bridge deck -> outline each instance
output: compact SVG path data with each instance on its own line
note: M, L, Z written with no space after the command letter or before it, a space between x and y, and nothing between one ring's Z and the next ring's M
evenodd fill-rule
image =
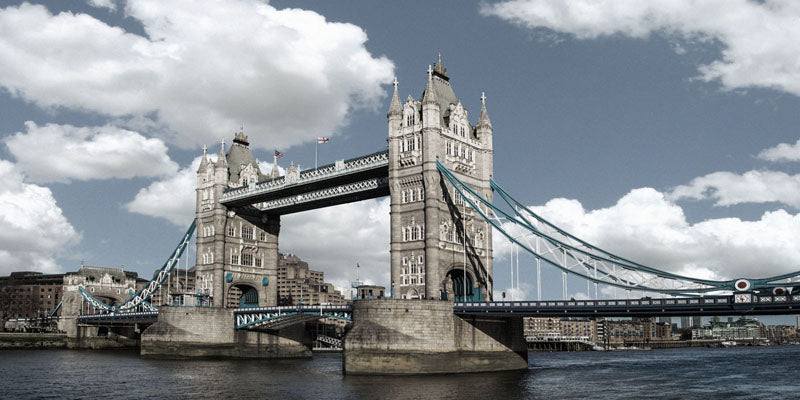
M786 314L800 314L800 295L766 295L760 296L752 294L746 301L738 301L732 296L708 296L700 298L670 298L562 301L527 301L454 303L454 312L459 315L524 316L529 317L632 317L677 316L773 315Z

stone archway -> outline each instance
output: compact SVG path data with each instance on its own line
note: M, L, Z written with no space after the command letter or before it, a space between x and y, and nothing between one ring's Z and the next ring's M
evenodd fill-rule
M226 308L235 308L258 307L258 298L259 298L257 289L249 285L241 284L230 285L226 298Z
M447 274L442 284L442 299L450 299L456 302L469 302L482 301L482 293L481 289L475 287L475 281L470 270L465 271L461 268L453 267Z

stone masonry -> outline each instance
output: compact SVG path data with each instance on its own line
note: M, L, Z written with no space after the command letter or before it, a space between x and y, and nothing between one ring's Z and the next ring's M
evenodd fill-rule
M440 58L433 68L429 67L427 84L420 101L410 97L401 105L398 95L398 84L396 80L388 115L389 179L391 198L391 294L394 299L420 299L463 298L465 285L467 300L489 300L492 295L492 264L491 229L442 178L436 167L437 159L462 180L488 200L493 199L490 184L493 167L492 126L486 110L484 95L477 125L470 124L467 111L456 97ZM466 265L467 285L462 282Z

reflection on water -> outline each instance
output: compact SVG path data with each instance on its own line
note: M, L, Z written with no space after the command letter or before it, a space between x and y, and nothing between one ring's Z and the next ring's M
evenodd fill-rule
M0 395L4 398L152 398L320 398L449 398L453 399L580 398L730 398L797 397L795 377L800 364L800 346L714 349L682 349L636 352L530 353L530 370L517 372L455 375L379 377L369 376L342 376L339 354L319 354L308 360L163 360L143 359L131 352L32 350L0 351Z

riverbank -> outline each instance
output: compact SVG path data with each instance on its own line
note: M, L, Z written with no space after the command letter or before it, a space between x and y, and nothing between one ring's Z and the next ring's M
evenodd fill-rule
M138 341L124 337L115 335L77 339L69 338L65 333L10 333L0 332L0 350L7 349L81 349L138 349L139 345Z

